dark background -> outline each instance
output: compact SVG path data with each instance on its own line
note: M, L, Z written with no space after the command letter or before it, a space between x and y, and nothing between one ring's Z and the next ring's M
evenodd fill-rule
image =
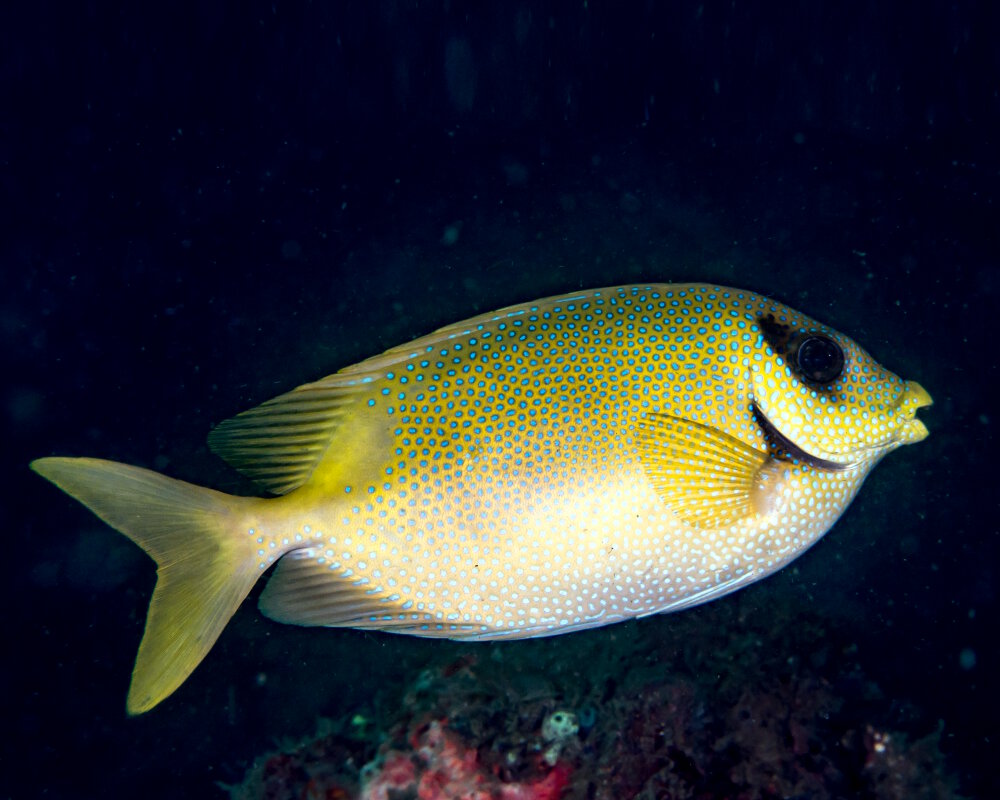
M998 797L996 770L998 497L996 480L998 260L997 215L1000 64L996 3L868 2L463 3L432 2L95 4L6 4L0 15L0 426L4 542L3 797L221 796L212 781L238 781L250 760L275 740L311 732L316 717L350 714L388 687L409 683L440 643L278 626L244 606L203 666L165 706L136 721L124 716L124 696L154 577L152 564L135 548L27 471L30 458L51 454L111 457L231 491L253 490L203 447L211 425L284 390L478 311L581 287L644 281L710 280L767 293L853 336L891 369L924 384L937 403L924 413L931 437L888 458L832 533L788 571L726 600L766 616L769 602L808 605L855 630L864 667L917 731L943 724L942 745L968 796ZM538 645L572 652L572 636ZM667 616L639 623L672 631Z

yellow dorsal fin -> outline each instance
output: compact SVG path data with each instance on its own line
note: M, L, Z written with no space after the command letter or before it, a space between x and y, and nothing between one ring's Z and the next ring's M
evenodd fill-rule
M700 423L666 414L651 414L642 423L636 440L640 459L655 490L667 504L683 521L696 527L715 528L732 525L757 513L762 490L768 490L760 484L770 472L764 469L770 460L768 455L719 430Z
M549 297L534 301L509 306L444 326L430 333L406 343L393 347L378 355L344 369L332 377L350 376L359 377L381 372L418 357L423 357L437 346L451 342L458 342L476 336L484 329L493 329L496 323L503 323L541 311L550 311L554 308L592 299L597 296L621 296L627 287L614 288L581 293L573 293Z
M275 494L286 494L304 485L310 478L336 435L348 409L361 393L401 364L425 356L441 344L474 336L487 325L531 313L540 309L589 298L589 294L572 294L508 307L443 327L429 334L388 350L319 380L298 387L219 424L207 437L210 449L248 477Z
M317 382L303 385L219 424L208 436L209 448L240 471L273 493L285 494L303 485L308 479L326 451L348 408L365 382L354 378L345 378L338 374Z

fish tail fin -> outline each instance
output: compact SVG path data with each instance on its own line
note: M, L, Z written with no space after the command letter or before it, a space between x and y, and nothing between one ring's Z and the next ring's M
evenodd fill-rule
M178 689L205 656L262 573L251 537L237 534L250 498L235 497L173 479L142 468L99 459L51 457L32 461L31 468L85 505L101 519L131 539L158 563L156 586L151 599L143 638L139 647L126 705L129 715L147 712Z

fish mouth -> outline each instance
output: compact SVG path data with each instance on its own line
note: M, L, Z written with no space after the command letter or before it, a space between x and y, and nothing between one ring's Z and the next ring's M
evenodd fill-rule
M861 448L853 452L843 454L844 460L837 460L837 454L823 452L819 455L809 452L784 435L778 426L770 420L757 402L753 401L753 410L756 421L769 439L780 449L784 450L790 457L820 469L835 471L848 469L878 453L884 453L901 445L920 442L928 436L929 432L923 421L915 416L918 409L933 405L933 400L927 391L916 381L906 381L903 389L892 408L898 420L898 427L885 441Z
M923 421L916 417L917 409L933 406L933 400L927 391L918 383L914 381L906 381L905 389L901 396L897 405L897 412L902 420L902 424L894 435L894 441L899 444L913 444L921 441L929 435L929 431Z

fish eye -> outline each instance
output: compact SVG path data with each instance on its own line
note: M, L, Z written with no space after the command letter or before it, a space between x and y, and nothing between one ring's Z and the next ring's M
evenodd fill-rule
M842 349L834 340L827 336L818 334L810 334L801 340L795 351L795 362L799 373L806 379L812 382L825 384L834 381L842 374L845 360Z

